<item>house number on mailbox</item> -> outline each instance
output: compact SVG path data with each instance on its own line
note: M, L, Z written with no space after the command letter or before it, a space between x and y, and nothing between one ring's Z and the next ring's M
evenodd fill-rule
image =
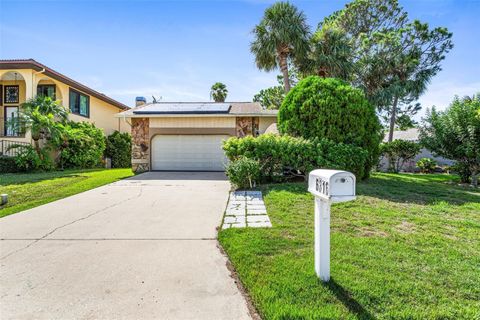
M320 178L317 178L316 181L316 191L317 191L323 194L328 195L328 191L329 185L328 181L326 181Z

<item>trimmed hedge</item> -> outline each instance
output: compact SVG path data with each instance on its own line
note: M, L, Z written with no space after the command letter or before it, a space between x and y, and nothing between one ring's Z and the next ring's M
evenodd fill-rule
M106 143L105 156L111 158L112 164L112 168L127 168L131 167L131 147L132 143L131 137L129 133L121 133L118 131L116 131L110 135L106 139Z
M16 163L15 159L14 157L4 156L0 156L0 173L13 173L20 172L21 170Z
M243 138L239 138L233 137L224 142L223 149L231 162L244 157L259 161L263 181L279 181L290 175L298 175L305 176L312 170L316 168L325 168L346 170L353 172L360 180L369 176L367 170L368 152L359 147L335 142L325 139L319 139L309 140L288 136L281 136L266 134L255 138L250 136Z

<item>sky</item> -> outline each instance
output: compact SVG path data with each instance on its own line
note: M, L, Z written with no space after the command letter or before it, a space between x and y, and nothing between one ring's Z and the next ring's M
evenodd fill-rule
M13 59L32 58L67 76L132 107L136 96L144 96L151 102L152 95L165 101L208 101L210 86L217 81L225 83L229 89L228 101L250 101L259 90L276 84L276 76L279 72L265 72L257 69L249 49L252 36L251 30L260 20L265 9L274 2L265 0L221 1L154 1L100 0L94 1L72 0L29 1L23 0L0 0L0 59ZM440 109L446 108L454 95L471 95L480 91L480 0L400 0L400 4L408 11L410 19L419 19L433 26L444 26L453 32L454 48L442 64L443 69L431 82L427 91L419 100L425 108L435 105ZM347 1L326 0L290 1L304 11L313 30L324 17L343 7Z

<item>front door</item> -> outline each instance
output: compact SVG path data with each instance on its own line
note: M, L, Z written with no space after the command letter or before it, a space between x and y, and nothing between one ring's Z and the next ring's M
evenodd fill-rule
M5 109L5 136L18 136L18 106L6 106Z

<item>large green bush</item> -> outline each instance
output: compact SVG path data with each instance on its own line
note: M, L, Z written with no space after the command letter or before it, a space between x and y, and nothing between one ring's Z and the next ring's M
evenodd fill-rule
M374 108L368 101L363 92L338 79L328 78L324 79L317 76L311 76L302 80L288 93L281 106L279 111L278 128L281 133L308 139L326 139L338 143L350 144L365 149L369 157L365 169L367 174L377 161L379 153L379 144L382 138L381 126Z
M347 170L353 172L357 177L362 178L367 175L365 169L368 156L367 152L361 148L356 146L338 143L325 139L319 139L309 140L288 136L281 136L266 134L255 138L250 136L243 138L239 138L233 137L224 142L223 149L231 162L243 157L259 161L261 170L262 180L267 181L274 181L283 180L286 176L293 175L307 176L308 172L316 168L326 168Z
M127 168L131 167L131 138L130 134L126 133L121 133L116 131L110 135L106 138L106 143L105 156L111 158L112 164L112 168Z
M105 148L105 139L102 130L87 122L70 122L65 126L64 139L60 153L60 162L62 167L73 168L91 168L100 165Z

